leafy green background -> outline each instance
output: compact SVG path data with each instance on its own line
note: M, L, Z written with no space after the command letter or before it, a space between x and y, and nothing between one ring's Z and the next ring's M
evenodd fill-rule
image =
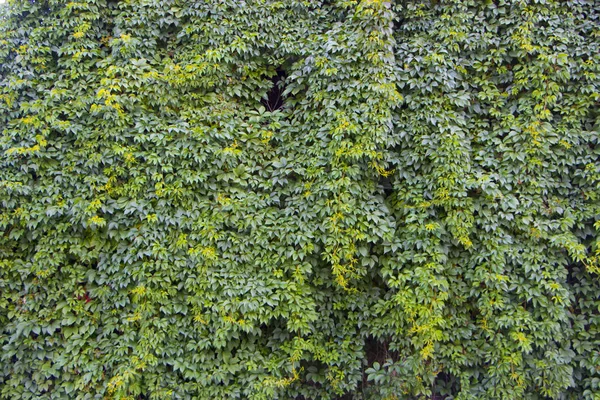
M437 0L426 1L176 0L10 0L0 13L0 399L25 399L596 399L600 399L600 294L598 238L600 206L600 3L593 0Z

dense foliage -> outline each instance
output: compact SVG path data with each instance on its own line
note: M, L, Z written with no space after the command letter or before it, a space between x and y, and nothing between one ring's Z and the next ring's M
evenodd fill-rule
M598 272L600 213L600 2L592 0L401 0L279 0L12 0L0 10L0 398L7 399L415 399L600 399L600 283Z

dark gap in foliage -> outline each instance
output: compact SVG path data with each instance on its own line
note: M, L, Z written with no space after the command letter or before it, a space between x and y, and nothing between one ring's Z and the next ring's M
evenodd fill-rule
M114 35L115 29L115 24L113 18L105 21L100 21L103 34L107 36L103 39L105 40L100 39L100 47L110 52L109 39ZM115 2L107 1L107 8L112 9L116 9L116 4L119 2Z
M389 341L385 340L383 341L379 338L373 336L369 336L365 341L365 352L367 360L367 365L372 366L376 362L382 365L389 359L395 360L398 355L393 351L389 350Z
M510 94L512 88L514 84L513 79L514 79L512 70L514 66L511 62L512 60L507 61L506 67L508 71L505 73L500 75L496 86L500 92L507 92Z
M381 294L381 292L388 292L389 288L387 281L383 277L379 270L373 269L369 275L369 280L370 278L374 289L378 290L378 294ZM369 244L368 254L377 254L380 250L377 245L373 244Z
M320 7L322 8L327 7L331 7L335 5L335 1L331 0L324 0L320 2Z
M402 13L402 6L396 4L392 6L392 10L394 11L395 15L393 19L392 20L393 31L395 32L399 32L403 29L402 28L405 23L405 19Z
M281 211L282 210L286 208L286 202L287 196L283 195L284 196L279 196L278 201L278 207Z
M481 189L479 188L472 188L467 192L467 196L470 198L475 198L479 197L480 192L481 194Z
M437 400L445 399L454 392L458 391L459 382L457 381L456 377L449 373L444 372L440 372L437 376L434 383L433 391L433 395L432 399Z
M120 5L126 3L122 0L107 0L107 7L115 9L119 8Z
M409 110L410 102L408 101L403 101L396 109L398 110L405 111ZM399 147L398 150L400 150Z
M583 269L581 264L577 263L573 263L566 266L567 274L566 278L566 282L570 287L575 287L580 285L582 276L586 275L587 272L584 267Z
M363 366L362 377L362 388L368 387L371 383L368 381L365 369L372 366L376 362L381 365L385 364L386 360L392 360L394 363L399 357L398 352L390 349L390 340L382 340L371 335L369 335L365 341L364 348L366 360L366 365Z
M389 176L388 177L380 176L379 179L378 183L379 187L383 190L385 197L385 198L389 198L393 193L393 184Z
M283 67L278 67L276 70L276 74L270 79L272 83L271 89L267 92L267 96L261 102L268 111L273 112L282 109L284 105L283 93L285 89L285 82L287 75Z
M347 393L339 397L336 397L335 400L351 400L353 399L353 395L351 393Z
M166 28L166 31L162 31L160 35L157 37L156 41L158 49L163 49L161 50L169 49L169 44L174 42L176 40L178 35L181 31L182 24L177 25L173 24L169 24Z

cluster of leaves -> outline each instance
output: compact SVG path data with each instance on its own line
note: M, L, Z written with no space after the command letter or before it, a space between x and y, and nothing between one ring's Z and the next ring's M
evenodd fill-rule
M600 207L600 4L592 0L328 0L162 0L10 0L0 14L0 398L229 399L491 399L600 399L600 243L598 238Z

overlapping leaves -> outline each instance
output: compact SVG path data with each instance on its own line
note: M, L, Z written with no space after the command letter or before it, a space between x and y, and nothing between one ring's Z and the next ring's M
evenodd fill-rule
M73 398L357 398L596 398L599 389L598 276L598 115L600 60L599 6L592 1L269 1L13 1L4 8L0 28L0 227L0 398Z

